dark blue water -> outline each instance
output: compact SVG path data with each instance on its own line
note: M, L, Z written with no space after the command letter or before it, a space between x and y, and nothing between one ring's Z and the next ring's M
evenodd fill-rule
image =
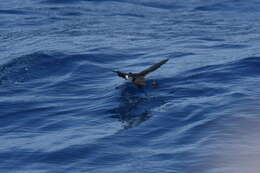
M134 173L227 173L234 172L238 173L259 172L260 148L260 37L260 1L222 0L217 1L189 0L184 1L170 0L12 0L1 0L0 5L0 172L11 173ZM157 71L149 76L147 88L140 89L111 73L112 69L137 72L165 58L171 59ZM155 89L149 85L155 80L160 85Z

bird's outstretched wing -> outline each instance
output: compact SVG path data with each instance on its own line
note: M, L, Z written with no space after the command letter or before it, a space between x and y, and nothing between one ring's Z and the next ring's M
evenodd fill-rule
M155 64L152 66L144 70L137 74L140 75L144 76L156 70L162 65L166 63L169 59L166 59L159 62L160 63Z
M118 76L124 78L126 77L126 73L121 72L116 70L113 70L111 71L117 73Z

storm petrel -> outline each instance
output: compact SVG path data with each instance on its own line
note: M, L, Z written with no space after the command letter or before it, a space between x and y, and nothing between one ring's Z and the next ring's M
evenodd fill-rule
M169 59L167 59L160 61L161 62L155 64L148 68L138 73L130 73L132 72L126 73L115 70L112 71L116 73L117 73L118 76L123 78L132 82L139 87L144 87L146 84L145 76L152 72L156 70L162 65L166 63ZM155 86L154 84L153 86ZM157 87L157 84L156 85Z

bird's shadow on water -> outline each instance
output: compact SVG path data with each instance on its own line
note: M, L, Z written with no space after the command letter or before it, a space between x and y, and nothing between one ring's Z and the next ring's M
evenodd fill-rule
M152 115L151 111L152 108L161 104L164 102L163 98L158 95L159 96L152 96L152 90L156 90L156 87L155 89L148 87L143 88L139 88L130 83L125 83L127 84L122 85L116 88L120 91L120 94L118 98L119 100L119 106L109 111L112 113L111 117L114 118L118 119L122 123L123 129L127 129L135 127L146 121L146 120L150 119Z

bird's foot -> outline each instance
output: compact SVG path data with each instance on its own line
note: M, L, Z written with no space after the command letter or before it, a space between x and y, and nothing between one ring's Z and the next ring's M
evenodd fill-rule
M151 85L153 89L154 88L157 88L158 87L158 83L154 81L153 81Z

